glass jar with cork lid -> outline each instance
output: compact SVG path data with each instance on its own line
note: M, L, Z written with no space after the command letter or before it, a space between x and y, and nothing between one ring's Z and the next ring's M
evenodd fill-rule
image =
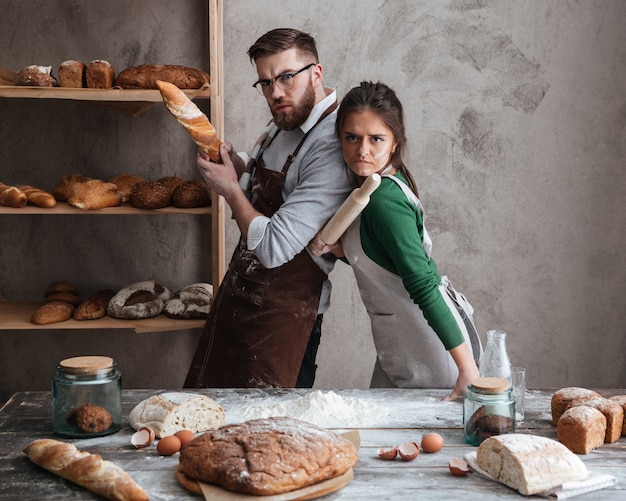
M62 360L57 367L52 383L53 430L55 434L67 437L80 438L103 436L117 432L121 427L121 375L114 360L110 357L98 356L82 356Z
M466 443L477 446L491 436L515 432L515 399L512 394L512 389L510 383L507 379L494 377L481 377L471 383L468 387L469 391L465 396L464 405L464 439Z

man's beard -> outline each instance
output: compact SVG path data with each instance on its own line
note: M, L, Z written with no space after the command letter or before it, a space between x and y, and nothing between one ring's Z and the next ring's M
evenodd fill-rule
M300 126L306 121L315 105L315 91L310 83L307 89L300 102L300 103L294 105L293 111L286 113L278 113L271 109L275 124L282 130L293 130Z

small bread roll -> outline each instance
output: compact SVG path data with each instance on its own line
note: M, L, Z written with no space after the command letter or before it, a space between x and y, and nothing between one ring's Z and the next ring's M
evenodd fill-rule
M150 210L162 208L171 204L171 197L167 188L162 184L156 181L147 181L145 182L137 183L132 189L129 198L131 204L138 209L146 209Z
M195 180L191 181L186 181L177 186L174 191L172 197L172 201L175 206L181 208L188 208L205 207L211 205L211 197L205 183L199 180Z
M75 306L65 301L54 300L46 303L40 306L34 313L31 318L31 322L34 324L41 325L62 322L71 318Z

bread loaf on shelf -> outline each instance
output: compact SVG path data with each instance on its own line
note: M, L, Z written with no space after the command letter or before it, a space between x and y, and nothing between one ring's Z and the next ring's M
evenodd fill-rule
M560 417L566 409L569 403L574 399L588 396L601 397L601 395L595 391L584 388L576 387L567 387L558 390L551 396L551 412L553 424L556 426Z
M15 186L11 186L0 182L0 205L16 208L20 208L25 206L28 202L28 198L24 192Z
M178 185L174 190L172 196L172 201L173 205L179 208L189 208L206 207L211 205L211 197L204 181L198 180L188 180Z
M63 280L59 280L52 283L46 288L44 295L47 297L53 294L60 293L69 293L74 294L78 296L79 292L77 288L71 282Z
M43 325L62 322L71 318L75 307L71 304L65 301L58 300L54 300L42 304L33 314L31 318L31 323L38 325Z
M30 185L23 185L16 185L27 197L28 202L32 205L38 206L44 208L51 208L55 206L57 202L55 198L52 194L48 192Z
M117 185L111 183L107 183L98 179L91 179L81 183L77 183L73 186L72 193L68 200L69 204L77 208L84 210L96 210L120 205L121 199L117 190Z
M29 65L19 70L15 80L15 85L22 86L52 87L58 86L58 82L51 74L52 66Z
M621 405L624 413L624 418L622 428L622 436L626 436L626 395L620 395L616 396L613 396L608 399L616 402Z
M91 61L87 66L85 73L86 84L88 88L97 89L109 89L113 87L115 79L115 71L113 66L106 60L99 59Z
M570 450L575 453L582 454L586 454L603 444L605 440L606 426L606 418L600 411L592 407L586 406L578 406L567 409L561 416L557 424L557 439Z
M128 202L129 200L132 189L138 183L147 181L142 177L137 175L131 174L122 174L113 178L109 181L117 186L117 190L122 202Z
M80 302L80 297L76 294L68 292L58 292L46 296L45 300L46 302L55 301L64 301L73 305L73 306L77 306Z
M134 185L130 193L129 198L130 203L138 209L151 210L162 208L169 206L171 202L171 196L167 188L162 184L156 181L144 181Z
M537 494L557 487L565 482L585 480L588 476L587 469L581 460L567 448L559 442L545 437L517 433L491 437L482 442L478 448L477 455L478 466L484 470L495 479L525 495Z
M209 75L200 69L178 65L165 65L144 64L131 67L125 69L116 76L116 85L126 89L156 89L158 80L171 83L181 89L198 89L209 82Z
M171 292L167 288L153 280L148 280L135 283L123 288L112 297L107 307L107 314L112 317L122 319L138 319L155 317L161 314L165 303L171 296Z
M211 284L207 283L195 283L187 286L176 292L167 302L164 308L164 312L168 317L178 319L202 319L207 317L213 298L213 288Z
M166 176L156 180L160 183L164 185L170 194L170 196L173 195L175 188L179 185L185 180L177 176Z
M74 88L82 88L86 87L86 81L85 76L86 66L83 62L74 60L67 60L61 64L58 71L59 79L59 83L61 87Z
M90 296L84 301L77 306L73 314L73 318L76 320L94 320L105 316L110 299L115 295L115 292L109 289L105 289L96 292Z
M83 176L82 174L76 173L69 175L63 176L59 182L53 189L53 194L57 201L67 202L73 194L75 187L79 184L83 183L92 179L92 178Z
M584 398L575 399L569 403L567 409L578 406L587 406L595 408L605 416L606 420L606 430L604 440L605 443L614 443L620 438L624 419L624 413L621 405L613 400L600 397L582 397Z
M143 488L138 484L125 471L109 461L104 460L100 455L80 451L72 444L50 439L39 439L25 447L24 452L33 463L57 475L83 487L110 500L119 501L148 501L149 497Z

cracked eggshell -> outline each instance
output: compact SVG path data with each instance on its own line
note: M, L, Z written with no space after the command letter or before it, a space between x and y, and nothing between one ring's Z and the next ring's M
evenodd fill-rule
M403 442L398 448L398 452L401 458L406 461L411 461L418 457L419 453L419 446L414 442Z
M392 460L396 458L398 450L399 449L395 446L388 450L385 450L383 446L378 449L378 456L382 459L388 460Z
M463 476L467 474L469 470L468 465L465 460L454 457L449 460L449 469L452 474L456 476Z
M135 432L131 437L131 441L132 445L136 448L141 448L146 447L152 444L155 439L155 434L153 429L145 425Z

